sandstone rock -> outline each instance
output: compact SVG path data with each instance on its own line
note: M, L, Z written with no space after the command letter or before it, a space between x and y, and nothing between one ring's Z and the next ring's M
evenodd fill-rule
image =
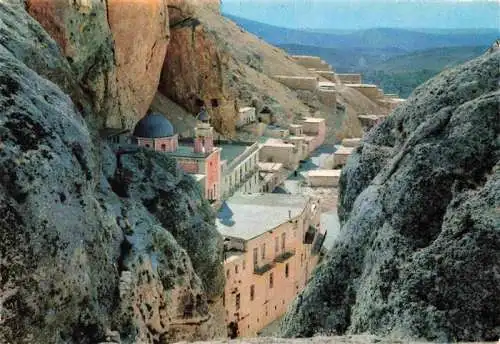
M69 62L78 82L83 85L86 94L90 97L98 126L131 126L144 115L152 100L159 80L159 75L164 58L168 41L168 18L165 0L153 0L145 2L126 2L117 0L101 1L26 0L26 9L44 28L59 45L63 54Z
M97 343L120 339L122 343L146 343L214 338L224 331L224 324L215 322L208 304L209 298L217 298L217 285L208 294L203 283L223 281L217 238L197 237L196 225L210 233L216 231L209 215L191 218L186 216L185 209L206 210L196 183L177 169L173 160L153 152L138 152L138 157L127 156L123 165L118 164L114 152L104 143L95 142L87 125L68 95L46 78L53 80L69 90L79 82L54 44L18 3L0 2L0 284L0 343ZM178 220L176 229L165 227L149 201L156 199L161 203L178 204L168 213ZM214 255L200 266L200 256L192 257L202 278L197 275L187 251L192 252L193 246ZM123 185L117 185L117 173L131 177L130 194L122 195ZM82 15L93 11L84 1L74 3ZM179 243L189 233L195 243L182 247ZM144 172L136 163L152 168ZM143 194L136 187L146 189ZM109 337L109 328L115 332ZM161 188L153 185L162 182Z
M500 143L499 93L498 88L500 52L488 54L456 68L445 71L417 89L404 105L398 108L383 122L372 130L349 160L341 178L339 213L343 222L341 233L328 258L318 269L310 284L294 303L283 321L282 331L285 336L310 336L316 333L368 333L403 338L420 338L439 341L471 340L498 340L500 333L497 311L500 307L500 281L498 273L500 258L500 175L499 171Z
M159 88L162 93L183 106L194 115L198 112L201 105L205 104L211 114L214 127L220 132L227 135L234 132L237 109L236 104L236 97L228 87L228 80L230 76L228 69L229 54L218 45L213 32L209 32L206 26L200 21L196 11L196 5L192 1L173 0L169 2L169 12L171 32L171 37L168 51L164 63Z

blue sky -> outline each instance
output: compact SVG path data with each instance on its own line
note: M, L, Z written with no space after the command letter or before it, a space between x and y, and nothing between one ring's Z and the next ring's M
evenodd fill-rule
M223 12L278 26L294 28L343 29L359 29L379 27L410 28L437 28L441 29L458 28L500 28L500 0L354 0L222 0L222 8Z

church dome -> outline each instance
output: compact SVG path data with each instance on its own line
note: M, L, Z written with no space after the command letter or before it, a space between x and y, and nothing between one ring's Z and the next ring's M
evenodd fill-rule
M206 109L202 108L198 114L197 119L203 122L208 122L210 119L210 117Z
M174 129L172 125L168 119L164 115L160 113L150 113L140 120L136 125L134 129L133 135L136 137L149 138L157 138L170 137L174 135Z

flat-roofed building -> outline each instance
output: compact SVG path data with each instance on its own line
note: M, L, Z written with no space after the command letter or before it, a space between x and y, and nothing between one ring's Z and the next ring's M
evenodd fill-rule
M286 143L280 139L274 139L270 138L263 144L261 146L259 154L259 161L264 162L271 162L282 163L285 168L294 170L298 166L300 159L300 152L298 148L292 143Z
M303 90L314 91L317 89L318 77L298 76L274 75L273 79L292 89L297 90Z
M222 198L226 199L235 193L252 193L260 191L259 169L258 165L259 159L259 153L260 147L259 143L249 142L219 142L219 146L221 150L221 157L222 161L221 165L222 183Z
M347 147L358 147L361 143L361 138L346 138L342 140L342 146Z
M337 73L336 75L340 81L344 84L361 84L362 82L362 75L358 73Z
M263 162L259 162L259 171L261 187L261 192L271 192L278 186L283 183L288 176L288 172L284 168L282 163Z
M311 152L315 150L324 143L326 134L326 122L324 118L310 117L306 117L302 123L303 127L303 131L306 136L310 136L314 138L311 143L309 148Z
M244 107L239 109L237 123L236 122L236 127L240 128L241 127L247 125L256 121L256 109L253 107Z
M340 146L334 153L334 162L333 164L334 168L339 166L343 166L345 165L348 158L356 148L354 147L350 147Z
M264 133L264 135L269 137L276 138L284 138L290 135L290 131L288 129L275 125L268 125Z
M256 335L258 331L283 315L289 305L310 279L312 270L317 264L325 236L321 229L320 218L320 200L299 195L268 194L238 195L228 199L220 210L217 221L217 228L226 241L226 250L224 266L226 271L226 284L223 298L226 311L226 322L233 331L233 335L250 337Z
M337 187L341 173L340 169L331 170L333 169L319 169L317 170L312 170L307 172L307 176L308 184L313 187Z

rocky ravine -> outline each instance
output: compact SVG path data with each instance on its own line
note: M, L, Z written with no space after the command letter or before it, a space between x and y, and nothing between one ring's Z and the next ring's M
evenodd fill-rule
M82 101L82 111L88 115L95 114L74 64L81 60L67 61L56 44L35 20L29 16L20 1L0 1L0 343L97 343L107 341L130 343L164 343L179 340L209 339L225 335L224 323L215 317L222 310L217 302L223 290L222 243L214 225L211 207L203 199L195 181L178 169L174 160L154 152L140 151L119 154L95 137L69 95Z
M352 155L341 176L339 214L344 227L330 255L317 271L310 284L294 303L282 323L282 334L286 336L310 336L316 333L338 334L351 333L369 333L404 338L418 338L441 341L496 340L500 337L500 165L499 68L500 52L490 53L454 69L445 71L416 90L406 104L397 109L380 125L371 131L360 148Z

